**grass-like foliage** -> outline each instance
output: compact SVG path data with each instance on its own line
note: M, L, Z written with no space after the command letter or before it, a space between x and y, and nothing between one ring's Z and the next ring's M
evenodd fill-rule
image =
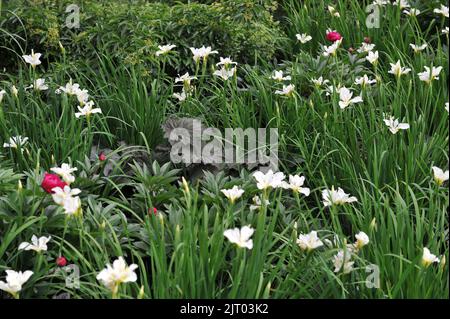
M0 247L0 298L415 298L449 298L448 145L448 8L440 1L378 1L379 28L368 27L366 7L373 1L343 0L225 1L190 2L148 1L132 3L117 1L81 1L80 29L66 28L66 5L75 1L11 1L1 7L0 26ZM242 165L183 165L170 163L166 127L175 118L198 118L207 126L219 128L277 128L279 133L279 173ZM214 51L201 50L198 60L193 49L204 45ZM236 62L218 64L225 56Z

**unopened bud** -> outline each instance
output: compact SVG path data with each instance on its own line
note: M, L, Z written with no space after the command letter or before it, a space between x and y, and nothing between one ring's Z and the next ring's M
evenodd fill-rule
M370 228L371 230L375 230L376 232L377 228L377 225L376 218L373 218L370 224Z
M60 41L58 43L60 49L63 55L64 53L65 55L65 49Z
M442 271L444 270L446 263L446 257L444 254L440 261L440 267Z
M182 178L182 185L184 189L184 191L188 194L190 194L190 191L189 186L185 178L183 176Z
M18 89L13 85L11 88L11 92L13 96L17 98L18 96Z
M138 297L136 298L140 299L143 299L145 297L144 286L141 286L139 292Z

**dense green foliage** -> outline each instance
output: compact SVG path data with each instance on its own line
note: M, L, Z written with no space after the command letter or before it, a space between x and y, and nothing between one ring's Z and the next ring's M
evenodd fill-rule
M69 0L63 1L11 1L5 8L0 25L4 32L0 32L0 37L8 44L7 48L23 54L33 48L38 51L45 51L47 60L53 61L60 53L59 42L63 45L71 59L96 62L96 51L102 50L119 63L130 65L143 64L151 69L157 63L151 53L161 43L175 43L181 53L180 58L168 61L170 65L178 71L182 65L192 64L189 47L197 47L207 44L213 46L226 56L231 55L238 57L240 61L253 62L257 57L272 58L284 35L271 15L277 4L259 4L250 0L234 0L218 1L209 5L195 2L188 4L149 3L142 1L132 6L125 1L84 1L79 4L80 13L79 28L66 27L72 20L70 15L73 11L66 12L66 7L74 2ZM6 62L15 65L18 56L5 52L1 55L8 57L0 65Z
M448 170L448 51L448 18L434 11L443 1L417 1L421 14L411 17L396 5L382 7L381 29L366 28L366 0L284 0L277 5L270 1L226 0L222 1L151 1L132 4L119 1L83 1L79 30L64 28L66 1L11 1L3 10L0 21L0 70L0 133L0 146L19 135L30 139L20 147L2 147L0 151L0 281L5 281L5 269L34 271L20 293L20 298L49 298L66 293L72 298L381 298L449 298L448 181L441 183L434 175L433 166ZM279 128L280 171L305 176L310 196L284 188L258 189L252 170L246 166L222 167L175 165L167 161L167 143L162 126L171 117L196 117L206 125L220 128ZM46 172L65 163L77 168L71 189L80 188L82 215L69 216L41 186ZM120 256L137 265L137 281L121 284L117 295L96 279L99 272ZM76 95L60 91L70 80L86 90L102 113L75 117L80 110ZM361 230L371 239L365 246L351 252L352 272L335 269L336 253L347 250ZM224 230L247 225L254 229L252 250L235 246L224 235ZM330 206L324 205L323 192L334 186L357 198L356 202ZM236 74L226 80L213 74L221 56L237 61ZM32 236L51 236L46 252L17 250L22 242L29 242ZM80 270L80 287L67 286L66 279L71 270L55 264L61 255ZM315 230L324 245L311 251L301 250L296 239ZM175 76L187 72L196 77L186 99L178 100L173 94L182 92L183 85L175 81ZM204 45L220 52L196 64L189 48ZM326 39L327 29L336 30L344 36L334 55L325 56L323 52L334 43ZM362 102L342 107L341 87L348 87ZM428 84L418 74L429 67L443 67L438 77ZM367 287L367 266L379 269L379 288ZM246 192L233 203L220 191L237 185ZM32 51L42 53L41 64L33 68L21 56ZM392 116L410 127L392 133L384 120ZM371 43L375 45L370 51L380 53L376 64L370 62L362 48ZM410 71L397 78L390 72L397 61ZM441 261L423 265L424 246ZM157 56L158 45L176 44L168 54ZM29 86L40 77L49 88L39 90ZM269 201L252 210L254 195ZM291 79L278 81L272 78L276 69ZM290 95L277 92L288 84L296 85ZM303 44L295 36L304 33L313 37ZM428 44L416 54L410 44ZM357 84L364 75L377 83ZM332 15L326 6L333 5L341 16ZM314 83L320 76L329 83ZM0 290L0 298L10 295Z

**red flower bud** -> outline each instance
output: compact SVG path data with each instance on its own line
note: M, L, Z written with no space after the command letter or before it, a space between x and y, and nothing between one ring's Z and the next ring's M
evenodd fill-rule
M156 217L157 213L157 208L155 207L151 208L149 208L149 213L150 215L153 210L153 213Z
M329 41L335 42L336 41L343 39L342 38L341 34L335 31L334 31L327 33L326 38Z
M371 38L369 37L364 37L364 42L368 44L372 43L371 42Z
M102 152L101 152L98 157L100 161L105 161L106 159L106 155Z
M52 189L57 187L64 188L67 184L60 179L58 175L55 174L45 173L44 178L42 182L41 187L48 193L52 193Z
M67 259L65 257L61 256L59 257L57 257L56 262L57 266L59 267L63 267L67 265Z

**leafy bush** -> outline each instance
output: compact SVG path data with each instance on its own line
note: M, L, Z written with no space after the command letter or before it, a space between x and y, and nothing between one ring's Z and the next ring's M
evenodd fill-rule
M0 20L0 62L11 67L0 72L0 120L0 298L300 298L449 298L448 148L448 21L438 4L417 4L423 13L416 17L405 14L398 6L385 6L382 28L368 30L364 25L367 15L363 7L372 0L279 0L283 7L275 13L270 0L200 1L127 1L128 5L107 1L90 1L82 8L81 29L71 30L62 26L66 1L13 1L15 9ZM210 126L222 132L228 128L278 128L279 168L285 174L254 172L255 165L239 165L238 161L213 165L203 163L168 164L174 139L170 134L176 128L193 129L192 118L202 120L201 132ZM214 68L219 54L193 67L189 46L209 45L238 62L229 76ZM117 260L130 264L126 276L115 282L100 280L106 265ZM4 287L11 277L5 270L33 273L24 284L13 290ZM178 47L155 60L156 45L172 42ZM288 38L282 43L273 15L281 15ZM333 44L325 38L328 27L340 33L345 40ZM79 269L79 287L67 285L69 269ZM172 74L181 68L192 73L182 85ZM19 57L32 50L43 54L42 66L38 57ZM202 159L223 155L207 153L201 140ZM309 42L297 40L297 32L312 36ZM326 6L334 5L341 16L331 16ZM26 249L31 238L45 242ZM63 183L70 184L64 191L49 187ZM188 145L198 142L182 138Z
M72 1L47 1L43 5L37 0L26 6L20 1L12 1L4 11L0 39L3 43L0 47L13 47L19 52L30 51L24 45L45 52L49 60L60 53L59 42L72 56L84 59L95 59L96 51L102 49L126 64L151 63L157 46L168 43L176 44L181 54L181 61L177 59L168 62L175 67L192 63L189 47L195 46L210 45L224 56L230 55L241 62L253 62L256 56L264 56L267 60L274 55L277 41L283 36L271 14L276 7L276 2L264 1L260 3L248 0L228 0L214 2L209 5L197 3L171 5L166 3L145 3L133 6L119 1L85 1L80 7L80 28L67 28L65 22L70 13L65 13L66 7ZM1 61L2 66L10 64L12 59L17 60L13 53L0 49L6 58Z

